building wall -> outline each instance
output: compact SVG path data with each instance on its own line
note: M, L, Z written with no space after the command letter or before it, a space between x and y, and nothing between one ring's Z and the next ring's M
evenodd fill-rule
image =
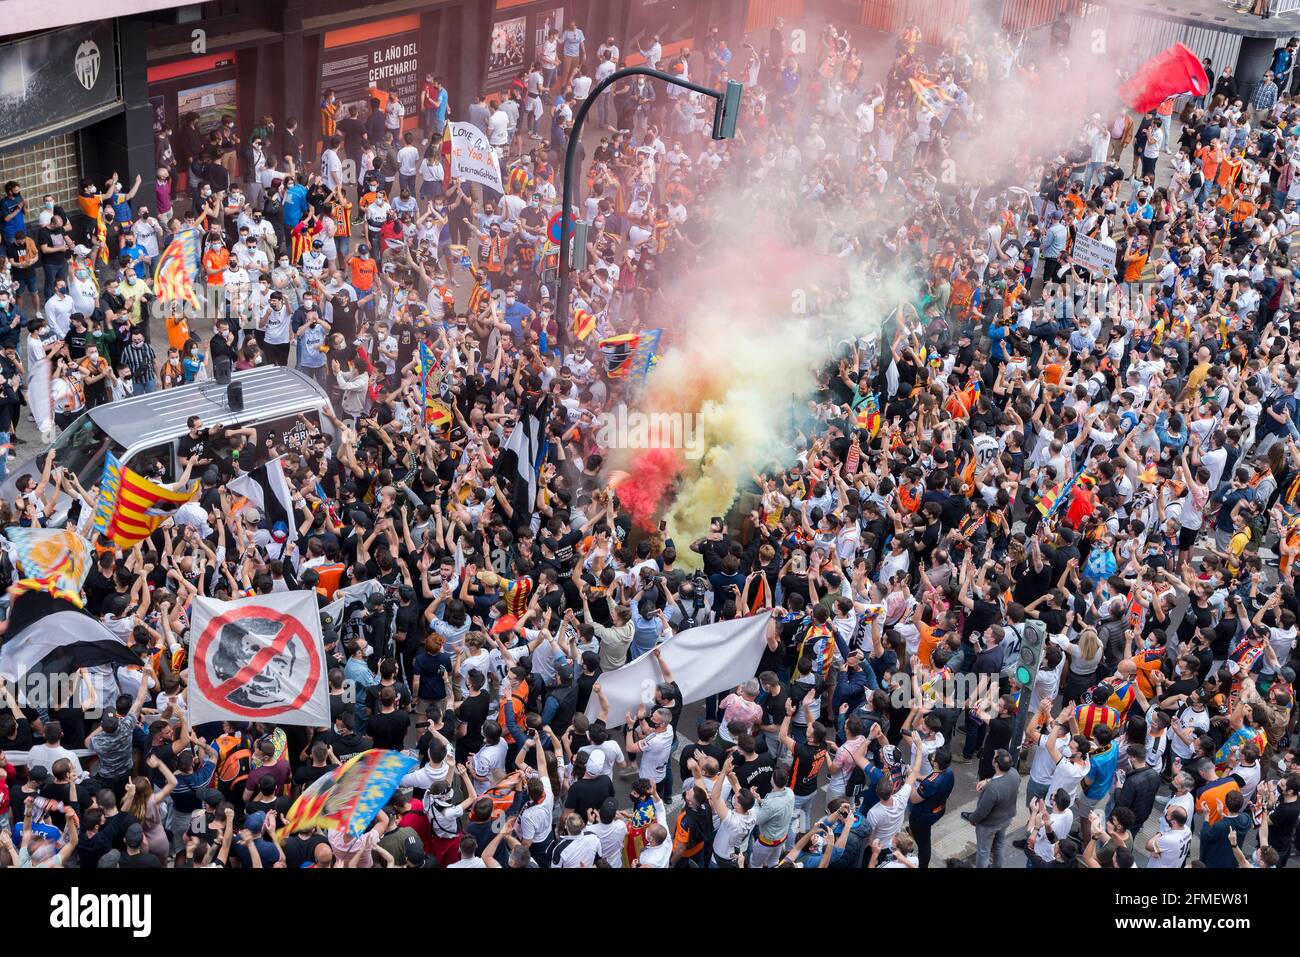
M39 207L41 197L48 193L54 195L58 203L66 208L75 202L79 184L80 156L77 134L65 134L49 137L37 143L15 149L0 156L0 183L12 180L19 182L31 208Z
M1242 43L1240 35L1203 27L1167 21L1110 8L1098 3L1083 3L1075 23L1075 30L1102 30L1110 54L1119 57L1122 67L1132 70L1157 53L1176 43L1182 43L1201 58L1209 57L1217 75L1225 65L1235 68Z
M788 23L793 19L803 15L807 0L751 0L748 7L744 29L746 33L771 28L778 17L784 18Z
M970 13L970 0L863 0L860 25L887 33L899 33L908 26L915 26L921 31L925 44L942 45L955 27L966 23Z

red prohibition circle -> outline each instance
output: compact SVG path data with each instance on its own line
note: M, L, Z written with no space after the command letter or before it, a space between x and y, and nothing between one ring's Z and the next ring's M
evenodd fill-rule
M193 676L198 688L210 701L231 712L250 719L273 717L302 707L313 695L321 677L322 663L310 634L294 617L263 606L244 606L212 618L195 644ZM231 694L259 672L294 640L300 641L306 651L310 669L301 691L293 701L285 705L266 708L250 708L228 700ZM234 676L216 685L210 680L208 656L221 629L226 625L244 618L262 618L279 622L282 628L273 641L261 650Z

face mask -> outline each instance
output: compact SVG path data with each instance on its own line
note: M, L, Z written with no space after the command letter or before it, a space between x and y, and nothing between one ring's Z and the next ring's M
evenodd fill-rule
M56 204L52 200L45 202L45 208L52 210Z

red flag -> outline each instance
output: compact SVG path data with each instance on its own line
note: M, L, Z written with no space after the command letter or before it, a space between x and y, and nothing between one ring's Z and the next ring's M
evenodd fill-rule
M1187 94L1199 97L1208 94L1210 87L1209 80L1201 63L1193 52L1181 43L1176 43L1143 64L1131 79L1121 86L1119 92L1120 98L1135 111L1142 113L1148 112L1170 97Z

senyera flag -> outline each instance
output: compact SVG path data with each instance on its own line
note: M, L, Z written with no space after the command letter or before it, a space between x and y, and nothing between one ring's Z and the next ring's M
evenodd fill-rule
M357 837L366 830L408 773L418 765L418 759L404 753L381 749L371 749L354 756L304 790L286 814L282 836L314 827L329 830L342 830L347 837Z
M1205 96L1210 90L1209 79L1201 63L1193 52L1181 43L1176 43L1143 64L1133 76L1120 87L1119 94L1122 101L1137 112L1146 113L1158 106L1168 98L1182 95Z
M110 451L106 457L93 524L94 528L123 548L128 548L152 535L180 506L190 502L199 492L199 481L193 481L188 488L178 490L150 481L122 464Z
M187 227L178 231L173 239L160 256L155 273L155 293L160 300L173 302L185 301L197 306L201 303L195 287L200 268L200 231L194 227Z

